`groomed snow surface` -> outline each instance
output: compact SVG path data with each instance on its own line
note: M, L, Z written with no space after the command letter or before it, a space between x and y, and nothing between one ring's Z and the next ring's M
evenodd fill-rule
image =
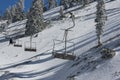
M77 80L120 80L120 28L120 0L116 0L111 2L106 3L106 7L108 19L104 28L104 32L102 38L103 44L104 42L103 47L105 47L113 49L116 51L116 55L111 59L105 60L101 59L100 50L102 48L95 48L94 46L98 45L97 44L96 34L95 29L95 25L96 23L94 22L96 9L96 2L92 3L88 6L82 9L77 10L73 12L75 16L75 22L76 24L74 28L69 32L68 37L69 41L74 42L75 44L75 49L74 49L72 44L68 44L68 47L67 45L69 51L75 50L75 54L78 58L74 61L65 60L61 59L53 58L52 55L53 39L62 40L63 40L64 31L60 29L64 29L72 26L72 21L70 18L66 18L62 20L54 21L52 21L48 28L38 34L38 37L33 37L32 41L37 43L36 44L37 52L32 52L24 51L24 47L29 46L29 43L30 37L19 38L19 41L21 41L22 47L14 47L13 45L9 45L9 41L5 39L6 34L2 33L0 35L0 80L70 80L68 79L71 75L72 76ZM24 30L26 20L22 21L20 21L9 25L7 29L7 31L10 35L14 34L14 35L18 33L16 32L14 33L15 30L19 31L20 29ZM63 45L61 44L57 44L56 50L61 50L63 49Z

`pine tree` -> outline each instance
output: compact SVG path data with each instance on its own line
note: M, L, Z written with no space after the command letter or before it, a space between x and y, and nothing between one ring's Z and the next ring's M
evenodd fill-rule
M25 34L28 35L32 35L39 32L45 28L44 25L43 18L43 14L42 16L43 12L43 1L41 0L34 0L31 8L30 9L29 13L28 14L28 21L27 21Z
M68 9L70 7L69 0L61 0L61 5L63 5L65 9Z
M13 5L11 8L11 13L12 17L16 15L16 11L17 9L16 5Z
M46 3L45 0L43 0L43 12L47 11Z
M14 22L18 21L17 16L20 15L16 13L18 13L18 10L16 4L12 6L11 9L12 21L13 22Z
M0 21L1 21L3 17L2 16L2 11L0 11Z
M83 6L85 6L89 4L90 0L83 0Z
M50 9L54 8L58 6L57 3L57 1L55 0L48 0L49 4L49 9Z
M69 7L72 7L78 4L78 1L76 0L69 0Z
M95 22L97 22L96 26L96 30L98 42L98 46L102 45L101 38L101 36L103 32L103 27L105 26L105 22L107 19L105 8L105 1L103 0L99 0L97 1L98 3L96 7L97 7L96 17Z
M19 10L22 12L24 9L24 0L19 0L18 5Z
M13 10L15 10L14 14L15 14L13 17L13 22L21 20L24 20L26 17L24 11L24 0L19 0L19 2L13 6Z
M8 24L12 22L12 17L11 10L11 6L10 6L6 9L4 17L7 21L8 19Z
M60 12L59 10L60 16L60 18L66 17L64 15L63 9L64 8L60 7Z

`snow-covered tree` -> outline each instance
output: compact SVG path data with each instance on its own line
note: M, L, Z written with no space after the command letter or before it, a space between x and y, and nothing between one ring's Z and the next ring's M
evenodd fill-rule
M61 5L63 5L65 9L69 8L70 7L69 0L61 0Z
M0 21L1 21L3 17L2 16L2 11L0 11Z
M55 0L48 0L49 4L49 9L50 9L54 8L58 6L57 3L57 1Z
M75 6L79 4L79 1L77 0L69 0L69 4L71 8L72 7Z
M6 10L4 16L5 19L9 21L7 22L10 23L12 22L12 17L11 10L11 6L9 6Z
M4 18L10 21L8 22L14 22L25 19L26 17L24 11L24 0L19 0L19 2L18 3L13 5L13 6L6 9L4 17L6 17Z
M17 8L16 5L13 5L11 8L11 15L14 16L16 15Z
M19 19L16 19L19 14L18 13L17 15L18 11L16 4L12 6L11 9L12 21L13 22L15 22Z
M90 0L83 0L82 3L83 1L83 6L85 6L89 4L90 2Z
M18 5L18 10L20 10L22 12L24 9L24 0L19 0Z
M43 0L43 12L47 11L46 3L45 0Z
M43 12L43 1L41 0L34 0L31 8L30 9L29 13L28 14L28 20L26 26L26 32L25 30L26 35L32 35L39 32L45 28L44 25L43 18L43 14L42 16Z
M24 11L24 0L19 0L19 2L17 4L13 6L13 10L16 11L14 13L15 15L13 17L13 22L25 19L26 17Z
M63 7L60 7L60 12L59 10L60 15L60 19L61 18L65 17L63 11Z
M97 23L96 26L96 30L98 42L98 46L102 45L101 38L101 36L103 32L103 27L105 26L105 22L107 19L105 7L105 1L103 0L97 0L98 3L96 7L97 9L95 22Z

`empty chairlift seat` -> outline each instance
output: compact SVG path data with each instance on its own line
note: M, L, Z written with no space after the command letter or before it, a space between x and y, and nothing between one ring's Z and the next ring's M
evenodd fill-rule
M15 47L22 47L22 41L20 40L16 40L14 44Z
M64 59L69 60L75 60L76 59L76 55L74 55L74 50L75 46L73 42L67 42L73 45L70 46L73 46L71 47L72 51L68 51L66 47L66 49L64 48L61 49L63 50L54 50L59 46L57 44L59 43L55 44L55 40L54 42L52 54L54 58ZM64 46L64 42L62 40L63 44ZM62 43L59 44L62 45ZM57 46L56 47L56 45L57 45Z
M63 53L53 53L53 57L56 58L64 59L69 60L75 60L76 58L76 56L72 53L65 53L67 54Z
M27 41L26 43L25 41L25 46L24 50L26 51L30 51L35 52L37 51L36 46L36 42L31 42Z

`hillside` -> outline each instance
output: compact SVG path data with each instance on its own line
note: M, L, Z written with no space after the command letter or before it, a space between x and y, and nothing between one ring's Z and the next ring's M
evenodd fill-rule
M26 51L24 49L29 46L30 37L25 37L17 39L15 40L17 41L21 41L22 47L14 47L13 45L9 45L9 41L4 38L6 37L5 33L1 33L0 36L0 80L70 80L66 78L69 78L70 76L74 76L75 80L120 80L120 57L120 26L120 0L116 0L111 2L106 3L106 8L108 19L104 28L104 33L102 37L103 45L103 46L99 48L95 48L96 44L97 46L97 41L95 28L95 24L94 20L96 16L95 14L96 10L96 2L92 3L88 6L84 8L78 10L72 11L75 16L75 27L71 30L73 31L69 31L68 38L70 42L74 42L75 46L72 45L74 44L68 44L68 48L66 48L70 51L74 51L75 55L77 56L76 60L73 61L55 58L54 59L52 55L53 45L53 40L55 39L59 40L63 40L64 31L60 29L65 29L72 26L73 24L71 19L69 18L64 18L63 20L51 21L51 23L48 28L47 28L38 34L38 37L33 37L32 41L36 43L36 46L33 42L33 47L36 47L37 51L36 52L32 52ZM22 34L24 31L26 20L22 20L24 21L19 21L15 23L10 24L7 29L8 34L12 36L17 35L22 29ZM106 47L115 50L117 54L112 58L107 60L103 60L101 57L100 52L103 47ZM56 45L56 49L62 51L64 48L62 43Z

